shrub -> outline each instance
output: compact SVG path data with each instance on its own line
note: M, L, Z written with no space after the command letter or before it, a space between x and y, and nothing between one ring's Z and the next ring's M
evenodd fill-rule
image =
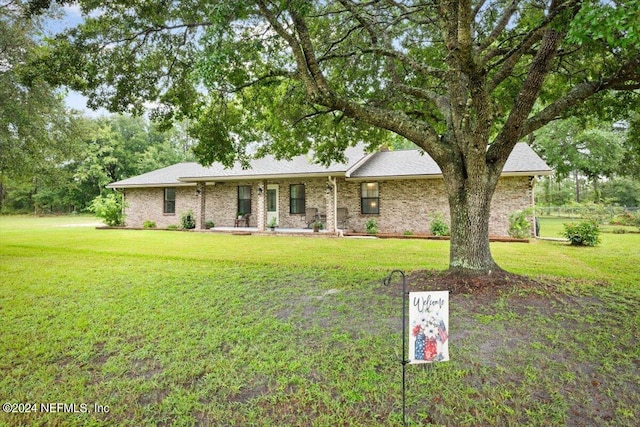
M156 222L149 220L145 220L143 223L143 228L147 229L156 228Z
M640 231L640 209L632 213L630 212L625 212L620 214L613 218L610 224L615 225L624 226L637 227Z
M430 226L430 230L433 235L438 236L449 236L450 232L448 224L445 222L444 217L442 213L439 212L434 215L434 217L431 222Z
M169 230L177 230L179 229L178 225L172 224L170 225L168 225L167 228Z
M520 239L524 239L530 237L531 231L531 224L528 217L532 213L531 209L524 209L526 210L512 212L509 217L509 225L508 234L512 237Z
M189 210L181 214L181 225L183 229L194 229L196 225L195 215L191 209L189 209Z
M629 226L633 226L634 224L634 216L632 213L628 212L623 212L623 213L616 215L610 222L611 225ZM640 218L640 216L637 217Z
M94 213L97 217L101 218L106 225L111 226L120 226L124 225L123 202L122 194L118 193L110 193L105 196L99 196L93 199L88 209L90 211Z
M410 236L414 235L413 231L409 230L405 230L403 233L404 236Z
M600 243L600 228L596 221L582 221L578 223L574 223L564 224L564 232L561 234L570 241L571 245L582 246L594 246Z
M205 229L210 229L215 227L215 224L213 220L208 220L206 221L205 222Z
M376 220L373 218L371 218L366 221L365 226L366 232L369 234L377 234L378 232L378 228Z

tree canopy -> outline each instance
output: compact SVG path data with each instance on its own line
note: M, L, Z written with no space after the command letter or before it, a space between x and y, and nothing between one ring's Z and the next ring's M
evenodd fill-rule
M9 1L0 3L0 209L6 195L6 182L30 180L34 177L47 174L55 165L65 161L73 152L77 138L77 115L67 111L62 97L48 82L36 75L26 80L25 75L31 71L28 64L34 59L38 48L37 39L40 34L40 21L25 18L25 6L20 1Z
M79 0L86 22L57 37L32 69L45 69L50 82L64 83L88 95L91 104L115 111L139 112L152 102L155 118L169 120L186 116L193 120L192 133L198 140L197 154L203 163L219 161L229 164L244 155L248 144L283 157L313 150L320 162L340 158L345 147L363 140L374 147L392 132L426 151L442 169L450 203L452 230L450 269L486 273L498 268L491 256L488 241L488 221L491 198L504 163L517 141L555 120L596 110L613 115L625 106L638 102L640 81L640 0L439 0L310 1L299 0L207 1L198 0L146 2ZM30 1L34 13L48 6L47 0Z
M34 78L27 85L23 77L25 69L36 53L37 47L34 39L38 33L38 21L24 19L24 10L20 2L8 2L0 6L0 176L17 176L27 173L32 173L70 150L74 116L65 113L64 101L44 79Z

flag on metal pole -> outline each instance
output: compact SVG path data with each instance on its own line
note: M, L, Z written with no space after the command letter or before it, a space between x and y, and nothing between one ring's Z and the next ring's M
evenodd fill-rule
M449 337L449 291L432 291L430 292L409 292L409 299L409 362L413 364L418 363L426 363L448 361L449 357L448 343Z

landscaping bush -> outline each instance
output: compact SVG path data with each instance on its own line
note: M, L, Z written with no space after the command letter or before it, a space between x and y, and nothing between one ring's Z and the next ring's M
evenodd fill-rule
M450 232L448 224L445 222L444 217L442 213L439 212L434 215L434 217L431 222L430 229L431 233L436 236L449 236Z
M149 220L145 220L143 223L143 228L147 229L156 228L156 222Z
M610 222L611 225L629 226L633 226L634 224L634 215L630 212L623 212L613 217L613 218Z
M90 211L94 213L97 217L101 218L106 225L111 226L124 226L123 201L122 193L111 193L105 196L99 196L93 199L88 209Z
M377 234L378 232L378 228L376 220L373 218L368 219L365 224L366 232L369 234Z
M561 234L570 241L571 245L582 246L594 246L600 243L600 229L598 223L594 221L580 221L582 222L564 224L564 232Z
M210 229L215 227L215 224L213 220L208 220L206 221L205 222L205 229Z
M634 226L640 229L640 210L633 213L629 212L625 212L615 216L611 222L612 225L630 226Z
M188 211L184 212L181 216L181 225L183 229L193 229L196 227L196 223L195 216L192 210L190 208Z
M528 217L531 215L531 209L524 209L526 210L512 212L509 217L509 226L508 233L511 237L520 239L524 239L530 237L531 233L531 224Z

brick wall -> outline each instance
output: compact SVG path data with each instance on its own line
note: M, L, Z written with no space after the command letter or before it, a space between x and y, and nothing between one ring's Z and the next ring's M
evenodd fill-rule
M372 217L376 220L380 232L389 232L402 233L409 230L415 233L429 233L431 221L436 213L441 213L449 224L449 209L443 179L423 179L421 180L392 180L379 182L380 215L362 214L360 205L361 183L339 180L338 189L338 207L347 207L349 214L347 229L364 233L366 221ZM524 209L532 205L532 193L529 185L530 177L506 177L500 179L493 197L490 220L490 235L506 236L509 227L508 216L514 211Z
M197 213L198 198L195 194L195 186L188 186L186 187L176 187L175 214L163 214L164 194L164 188L135 188L125 189L125 223L127 227L142 227L145 220L155 221L158 228L165 228L170 225L180 225L180 215L190 209Z
M251 185L252 214L249 226L258 227L259 197L265 200L267 184L279 184L279 228L303 228L307 227L305 214L290 214L290 184L305 184L306 208L314 208L329 214L327 220L331 221L332 212L328 212L333 194L327 195L326 188L329 181L325 178L308 179L289 179L247 182L239 181L204 185L204 209L195 191L195 186L176 188L176 211L174 215L163 214L163 188L129 189L125 190L126 206L126 226L140 228L145 220L154 220L159 228L163 228L171 224L180 224L180 214L191 208L203 221L211 220L218 226L233 226L238 210L238 185ZM365 223L370 218L375 218L380 232L391 232L402 233L406 231L417 233L430 233L430 223L436 213L442 213L447 222L449 218L449 209L443 179L399 180L379 181L380 215L362 214L360 205L361 183L337 179L338 208L348 208L347 230L365 232ZM507 177L500 180L493 198L490 228L490 235L507 235L509 213L531 206L532 196L529 177ZM262 196L257 195L259 186L264 189Z

